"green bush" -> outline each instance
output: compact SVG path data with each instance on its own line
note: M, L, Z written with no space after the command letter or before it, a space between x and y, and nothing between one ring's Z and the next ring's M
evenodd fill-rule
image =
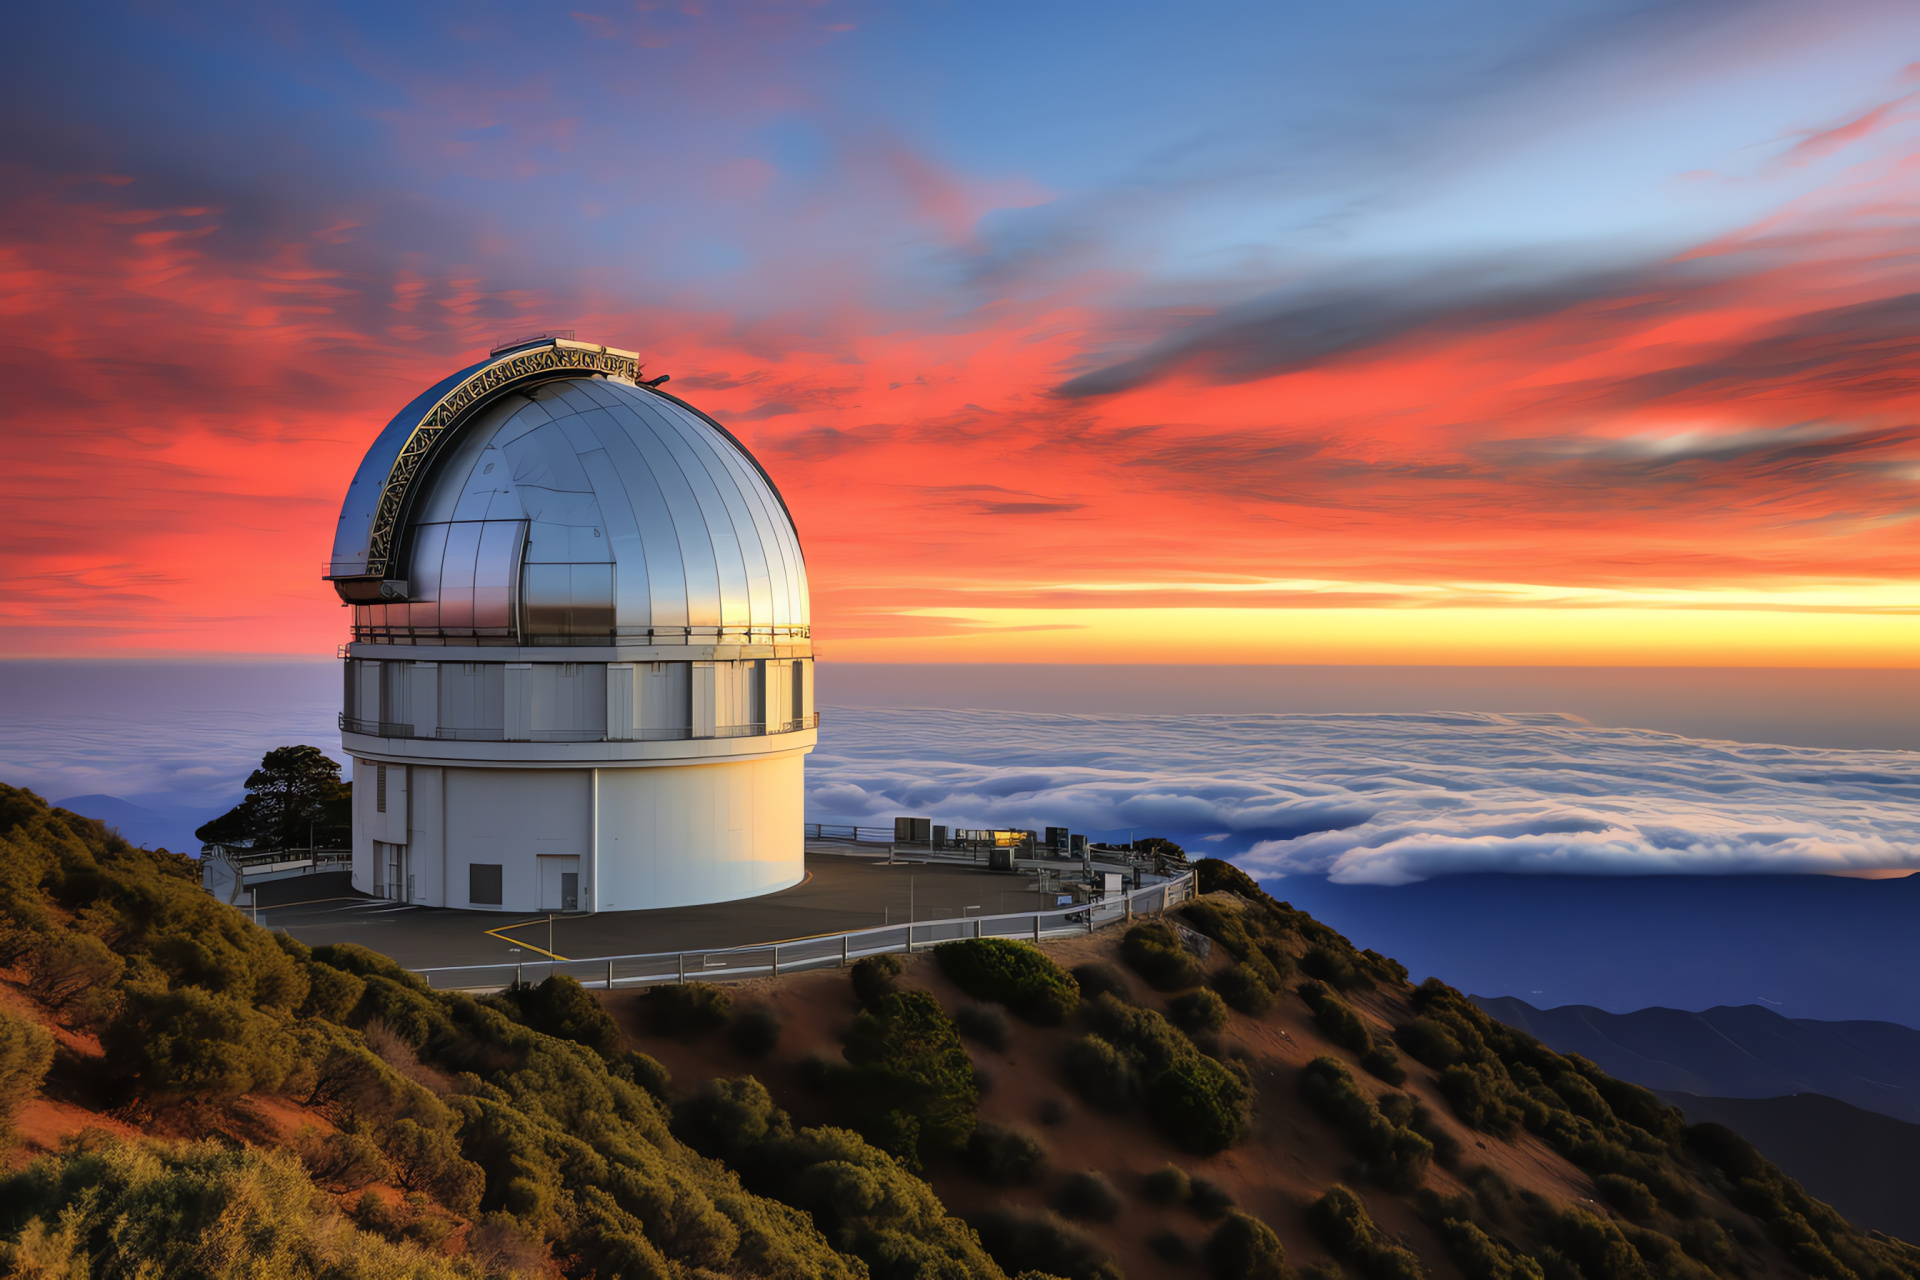
M853 1070L839 1079L838 1088L856 1130L914 1170L925 1153L963 1148L974 1127L979 1090L973 1067L954 1025L935 998L926 991L906 990L887 995L856 1017L843 1053Z
M628 1051L623 1056L617 1069L627 1080L643 1089L663 1103L667 1102L671 1083L671 1075L666 1067L650 1056L636 1051Z
M1186 1172L1176 1166L1169 1164L1144 1176L1142 1180L1143 1193L1149 1201L1161 1204L1177 1204L1186 1202L1190 1189L1190 1179Z
M1298 963L1302 971L1342 992L1371 989L1375 986L1375 981L1358 956L1327 945L1317 943L1308 947Z
M1139 1096L1140 1082L1130 1056L1099 1035L1087 1035L1076 1040L1069 1045L1063 1057L1064 1072L1086 1101L1097 1108L1115 1113L1123 1111Z
M1243 1078L1205 1055L1159 1013L1123 1004L1105 995L1085 1006L1093 1033L1072 1044L1066 1056L1066 1071L1091 1104L1117 1111L1136 1098L1143 1100L1156 1124L1171 1140L1196 1153L1210 1154L1238 1142L1250 1128L1251 1092Z
M220 1280L251 1280L259 1276L352 1276L378 1280L430 1280L480 1276L477 1268L412 1244L396 1244L340 1224L291 1153L209 1143L111 1142L96 1147L64 1149L0 1179L0 1238L7 1240L0 1263L9 1274L57 1276L192 1276Z
M1361 1092L1344 1066L1334 1059L1321 1057L1301 1069L1300 1086L1304 1099L1341 1131L1369 1177L1390 1189L1405 1191L1417 1186L1432 1158L1434 1149L1425 1138L1390 1119Z
M850 979L856 999L864 1006L873 1004L894 991L896 982L905 969L905 961L898 955L885 954L865 957L855 962L850 970Z
M1372 1035L1359 1015L1324 984L1314 980L1306 980L1295 989L1313 1012L1316 1024L1333 1043L1354 1053L1363 1053L1372 1046Z
M1515 1251L1491 1237L1477 1225L1462 1217L1442 1219L1437 1231L1450 1257L1469 1280L1544 1280L1544 1273L1539 1261Z
M994 1184L1029 1185L1039 1181L1044 1176L1047 1160L1045 1147L1031 1136L993 1124L981 1123L975 1127L966 1144L966 1164L979 1176Z
M766 1057L777 1047L783 1027L772 1011L763 1006L756 1005L736 1012L727 1024L726 1033L729 1044L738 1052L747 1057L757 1059Z
M563 975L553 975L536 985L509 987L499 999L511 1015L541 1033L582 1044L609 1062L615 1061L622 1050L622 1036L614 1019L576 979Z
M1090 1000L1102 994L1110 995L1124 1002L1131 1002L1131 988L1124 974L1113 965L1103 961L1088 961L1075 966L1069 971L1078 985L1082 998Z
M708 983L691 982L656 986L649 989L641 1000L642 1013L649 1029L660 1035L678 1038L715 1030L725 1025L731 1015L731 997L725 990Z
M1644 1183L1623 1175L1602 1173L1593 1180L1601 1198L1634 1222L1645 1223L1654 1217L1658 1207L1654 1194Z
M1168 1016L1173 1023L1191 1035L1217 1032L1226 1026L1230 1016L1223 1000L1212 991L1202 988L1175 997L1168 1005Z
M1188 1199L1189 1207L1199 1216L1207 1220L1217 1219L1236 1207L1235 1198L1223 1186L1203 1177L1195 1177L1191 1181Z
M482 1169L462 1156L458 1139L445 1129L425 1127L404 1116L386 1127L382 1145L396 1185L405 1190L431 1192L435 1199L461 1215L471 1215L476 1210L484 1181Z
M955 1014L955 1021L962 1035L996 1051L1004 1051L1010 1042L1010 1030L1003 1010L998 1005L979 1004L961 1007Z
M1383 1039L1377 1039L1359 1056L1360 1065L1371 1074L1389 1085L1398 1086L1405 1083L1407 1074L1391 1044Z
M1242 1013L1257 1016L1272 1008L1277 999L1276 991L1254 969L1243 963L1236 963L1215 973L1209 979L1210 984L1229 1006Z
M1336 1185L1309 1209L1309 1222L1334 1255L1353 1266L1368 1280L1423 1280L1424 1270L1415 1254L1389 1240L1378 1230L1359 1198L1345 1187Z
M84 932L70 929L39 939L27 953L27 993L56 1013L79 1005L84 1013L103 1014L107 1009L87 1007L106 994L120 979L126 963L99 938Z
M315 1183L335 1192L357 1191L371 1182L384 1179L388 1172L386 1159L371 1134L361 1130L336 1132L324 1134L311 1125L302 1127L294 1136L292 1149Z
M1205 975L1194 959L1183 947L1173 929L1160 922L1147 922L1132 926L1122 938L1121 953L1123 961L1156 989L1164 991L1179 990L1199 985Z
M994 1260L1010 1275L1032 1270L1067 1280L1124 1280L1124 1273L1098 1245L1051 1214L1038 1214L1000 1207L983 1213L976 1224L981 1241Z
M1080 991L1076 980L1037 948L1025 943L1002 938L976 938L941 944L933 952L943 972L958 988L977 999L999 1003L1024 1020L1043 1026L1060 1025L1079 1003Z
M1158 1075L1148 1087L1148 1106L1157 1124L1178 1146L1198 1154L1211 1154L1234 1146L1244 1139L1251 1126L1251 1099L1246 1083L1213 1059L1197 1054L1191 1059L1176 1064Z
M1056 1194L1053 1206L1066 1217L1098 1222L1110 1222L1118 1215L1123 1205L1120 1195L1103 1175L1095 1171L1085 1171L1068 1176Z
M1294 1274L1278 1236L1263 1222L1245 1213L1235 1211L1228 1214L1208 1239L1203 1251L1208 1268L1214 1280L1292 1280Z
M10 1013L0 1011L0 1136L4 1136L19 1111L38 1094L53 1058L54 1044L52 1037L38 1025Z
M712 1080L675 1117L675 1132L702 1152L736 1168L744 1185L762 1194L775 1196L815 1222L835 1248L862 1259L876 1276L992 1275L992 1265L974 1232L946 1212L927 1184L905 1172L896 1161L850 1132L835 1128L796 1129L756 1079ZM765 1257L748 1260L747 1274L811 1277L815 1269L804 1258L789 1261ZM652 1220L634 1204L643 1222Z

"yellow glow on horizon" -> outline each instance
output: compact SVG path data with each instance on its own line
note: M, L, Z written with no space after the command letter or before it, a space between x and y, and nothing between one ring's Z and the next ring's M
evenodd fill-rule
M1599 666L1920 667L1920 613L1809 609L1804 604L1777 609L1656 607L1168 608L916 608L867 619L871 627L893 633L820 638L824 657L846 661L901 662L1109 662Z

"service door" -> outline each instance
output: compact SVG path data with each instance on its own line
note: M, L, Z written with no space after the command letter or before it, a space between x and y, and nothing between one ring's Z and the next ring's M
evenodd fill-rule
M579 857L544 855L539 857L541 884L541 910L560 912L579 911Z

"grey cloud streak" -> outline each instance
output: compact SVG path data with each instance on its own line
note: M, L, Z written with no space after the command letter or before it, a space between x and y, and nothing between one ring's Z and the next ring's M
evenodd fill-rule
M1920 757L1907 752L1834 750L1708 741L1643 730L1597 728L1570 716L1477 713L1201 716L1081 716L972 711L831 711L808 771L809 820L877 823L907 812L955 825L1067 826L1103 834L1166 834L1199 851L1229 857L1257 875L1322 874L1342 883L1396 884L1473 871L1590 874L1822 872L1920 865Z

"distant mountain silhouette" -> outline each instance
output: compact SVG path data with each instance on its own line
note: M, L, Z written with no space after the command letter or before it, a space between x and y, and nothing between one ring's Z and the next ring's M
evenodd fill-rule
M60 807L81 815L103 821L132 843L149 848L164 847L174 852L199 853L200 841L193 836L194 829L226 809L170 805L148 806L105 793L68 797L55 803Z
M1920 1242L1920 1125L1907 1124L1817 1094L1755 1099L1714 1098L1662 1092L1663 1099L1681 1108L1689 1123L1716 1122L1734 1129L1814 1196L1830 1203L1852 1221L1913 1242Z
M1556 1051L1586 1056L1610 1074L1656 1090L1722 1099L1776 1098L1798 1094L1819 1094L1904 1121L1920 1123L1920 1031L1893 1023L1869 1021L1830 1022L1787 1018L1759 1005L1723 1006L1696 1012L1654 1007L1627 1014L1613 1014L1590 1006L1574 1005L1542 1010L1514 997L1474 997L1474 1002L1492 1016L1539 1039Z
M1405 963L1416 980L1436 974L1461 990L1511 994L1544 1006L1584 1004L1622 1013L1655 1005L1702 1009L1718 1005L1764 1004L1791 1018L1886 1020L1920 1028L1920 928L1920 878L1865 880L1821 875L1574 876L1478 874L1445 877L1401 886L1345 885L1309 875L1264 881L1268 890L1365 946Z

